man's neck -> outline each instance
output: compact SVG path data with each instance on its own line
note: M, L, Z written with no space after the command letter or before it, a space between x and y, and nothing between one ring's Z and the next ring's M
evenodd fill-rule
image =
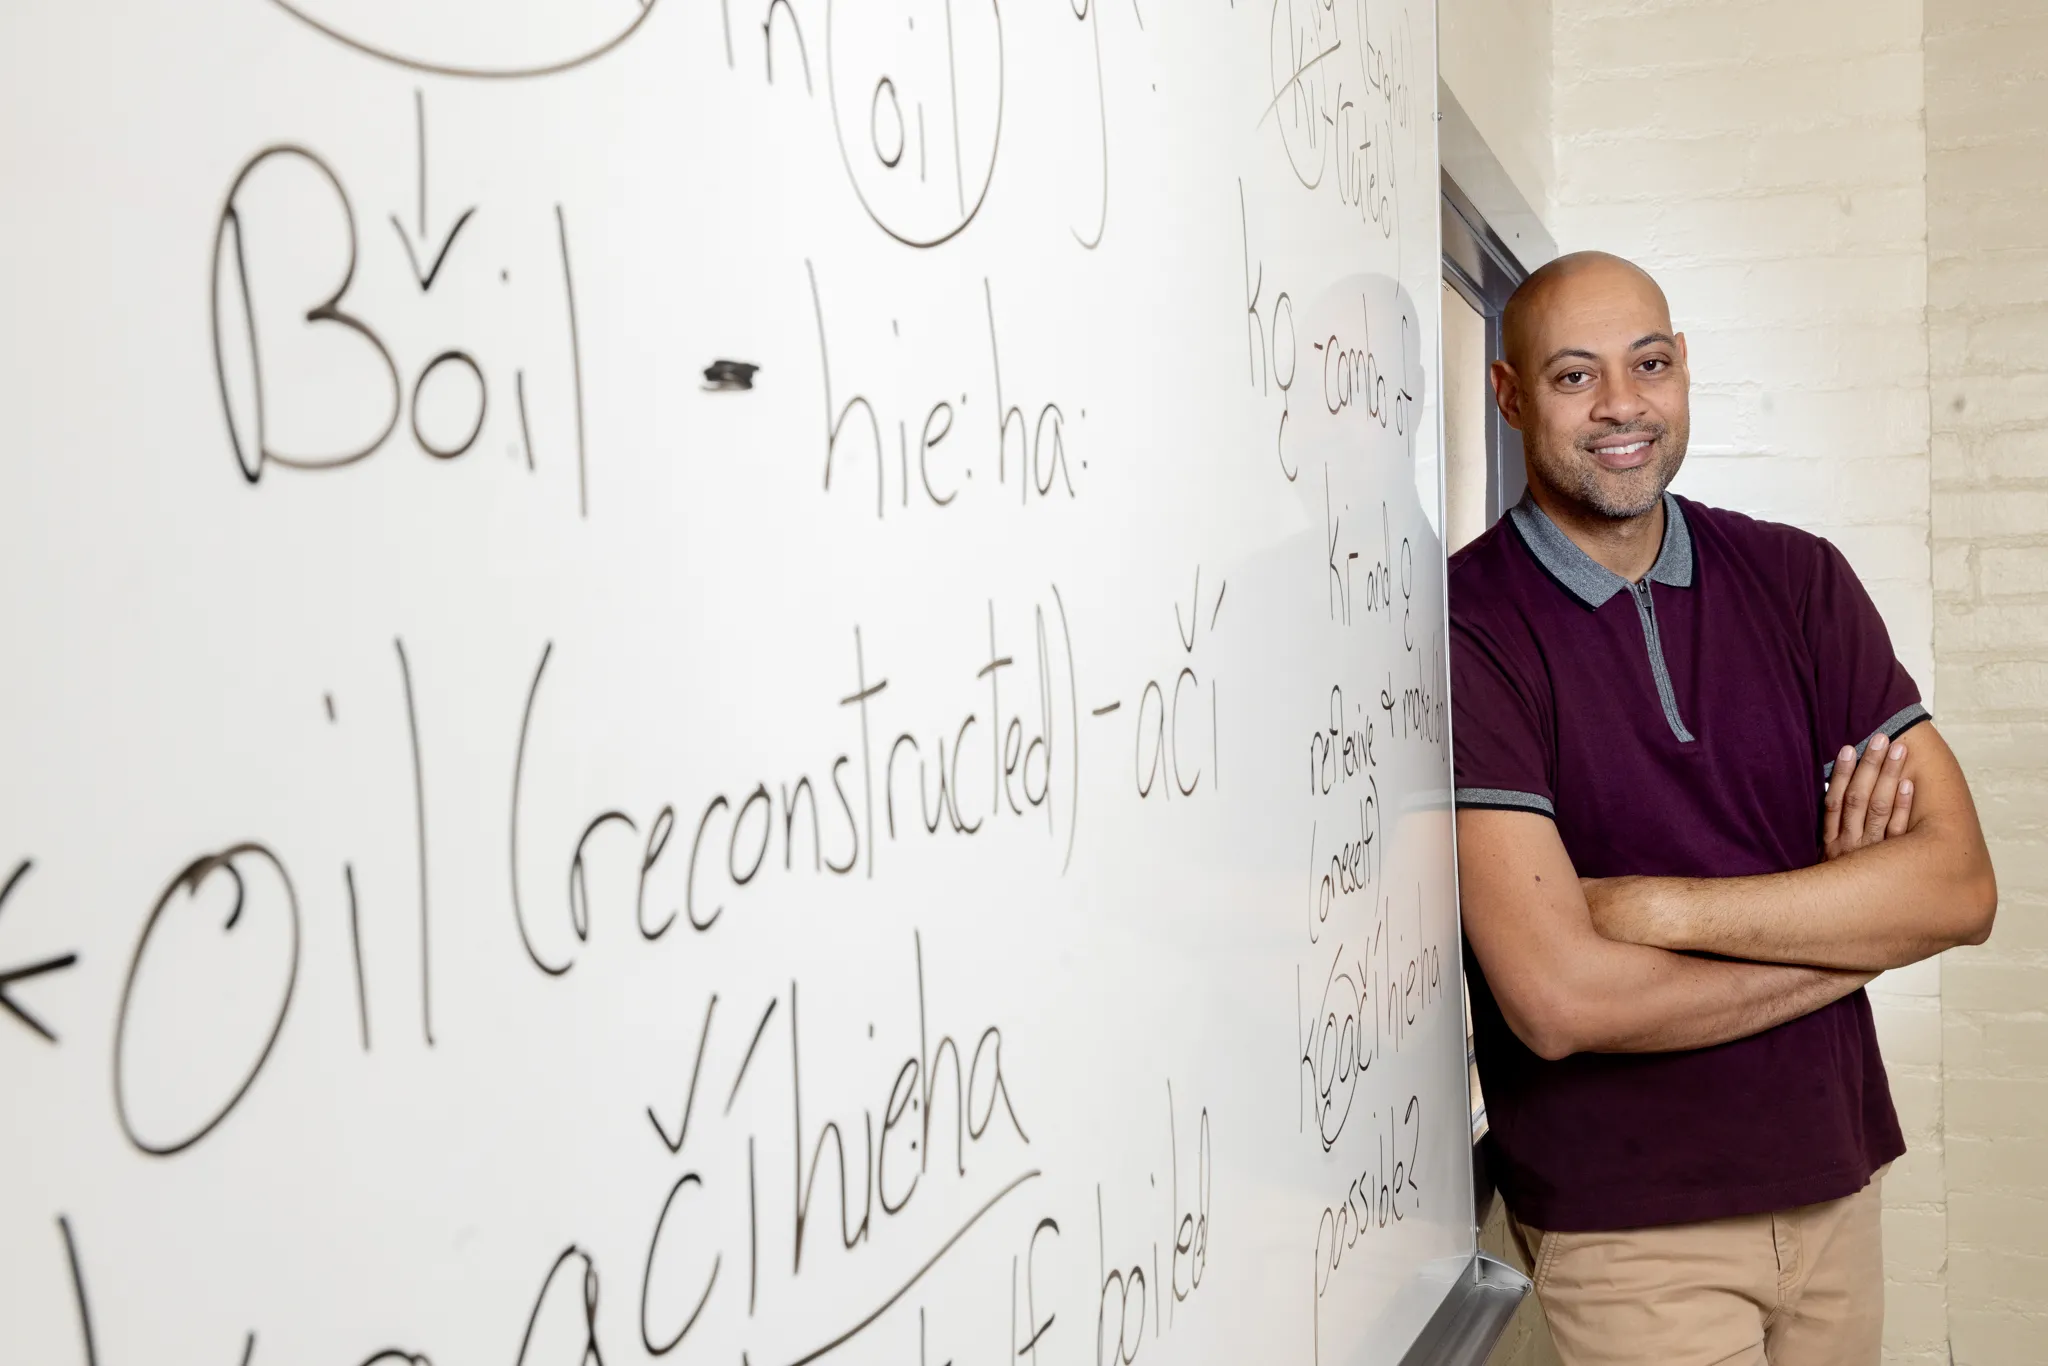
M1589 513L1532 480L1528 491L1538 506L1589 558L1630 583L1639 582L1653 567L1662 548L1666 518L1664 500L1660 497L1648 511L1634 518L1616 519Z

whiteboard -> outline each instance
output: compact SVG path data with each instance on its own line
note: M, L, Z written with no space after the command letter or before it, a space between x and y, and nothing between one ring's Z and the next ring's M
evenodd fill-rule
M0 17L4 458L0 458L0 838L1 1305L11 1361L69 1363L1086 1363L1398 1360L1474 1253L1450 815L1439 462L1434 13L1428 3L908 0L213 0L203 5L14 3Z

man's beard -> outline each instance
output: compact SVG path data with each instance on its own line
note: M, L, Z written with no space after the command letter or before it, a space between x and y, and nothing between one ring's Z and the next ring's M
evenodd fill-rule
M1685 454L1685 433L1681 427L1676 440L1671 440L1671 430L1663 425L1621 426L1575 443L1573 457L1552 481L1567 498L1589 511L1611 520L1628 520L1645 515L1655 508L1680 468ZM1653 460L1628 471L1609 471L1600 465L1590 449L1591 442L1619 435L1641 435L1653 441Z

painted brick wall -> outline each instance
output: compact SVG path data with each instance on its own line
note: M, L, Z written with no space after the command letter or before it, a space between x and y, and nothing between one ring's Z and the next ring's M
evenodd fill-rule
M1553 0L1554 231L1561 249L1606 248L1641 262L1663 282L1689 344L1695 384L1692 454L1676 488L1704 501L1803 526L1839 544L1883 610L1900 657L1931 697L1937 680L1930 561L1929 355L1926 325L1927 219L1922 0ZM1886 1182L1887 1362L1946 1366L1948 1215L1943 1169L1941 964L1932 961L1873 984L1881 1037L1911 1149ZM1991 687L2023 686L1995 670ZM2039 1114L2048 1114L2048 1080L2042 1083ZM2032 323L2048 339L2048 310Z
M1692 343L1696 384L1694 456L1680 487L1702 498L1800 524L1837 540L1863 574L1972 778L2002 881L2001 921L1991 944L1885 980L1872 994L1912 1152L1887 1181L1888 1362L1987 1366L2048 1363L2048 174L2048 6L2041 0L1552 0L1550 107L1516 85L1493 87L1495 128L1550 126L1550 173L1519 147L1522 177L1544 183L1546 216L1563 249L1598 245L1636 257L1661 275ZM1449 35L1500 31L1495 0L1443 0ZM1495 1360L1530 1366L1555 1360L1538 1323L1524 1316Z
M1948 956L1943 985L1950 1328L1957 1366L2035 1366L2048 1361L2048 177L2048 7L2039 0L1925 0L1933 453L1934 634L1944 729L1971 776L2001 882L2001 917L1990 944Z

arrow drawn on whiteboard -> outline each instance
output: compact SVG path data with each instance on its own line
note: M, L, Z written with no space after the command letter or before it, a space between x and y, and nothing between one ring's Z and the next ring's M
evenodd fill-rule
M78 955L74 952L55 956L16 968L0 969L0 1005L27 1027L52 1044L58 1043L56 1035L37 1018L11 998L7 989L13 983L71 967L76 963ZM0 908L4 908L6 901L32 866L32 861L24 859L0 888Z
M431 289L458 235L477 210L473 205L460 214L423 274L420 265L420 255L428 246L428 169L423 92L415 88L417 157L417 207L420 250L416 252L412 239L396 214L391 215L391 221L402 242L415 280L423 293Z

